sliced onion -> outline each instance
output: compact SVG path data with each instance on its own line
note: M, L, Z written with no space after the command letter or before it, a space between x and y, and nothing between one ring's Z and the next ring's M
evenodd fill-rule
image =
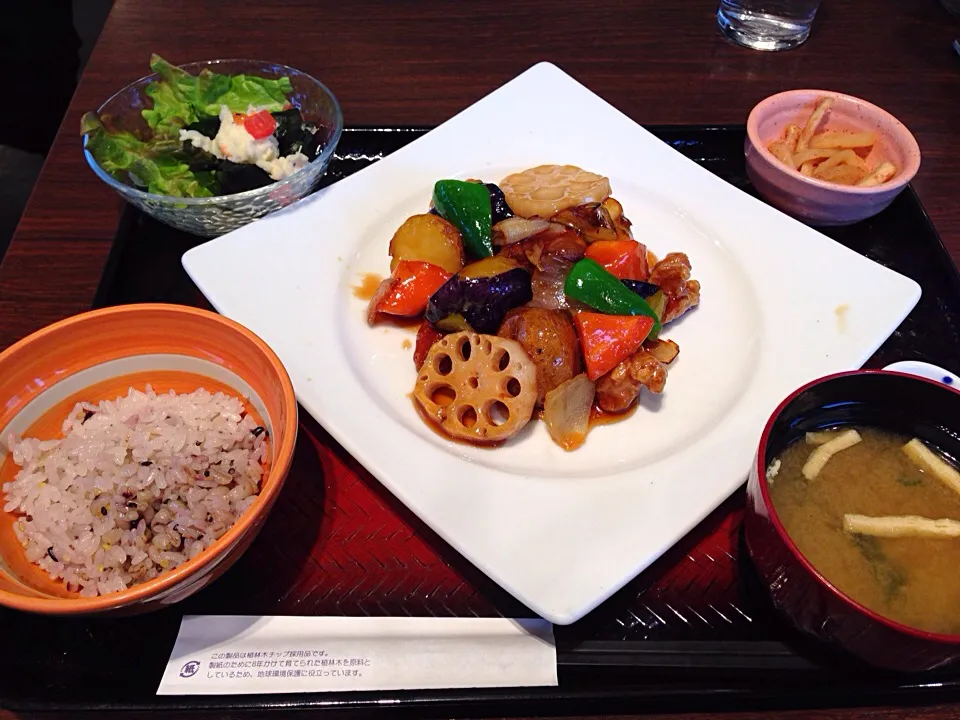
M552 256L545 256L542 265L542 269L535 269L531 280L532 300L528 303L529 307L557 310L565 309L570 310L589 310L589 307L566 296L564 289L565 281L573 263L560 257Z
M543 418L546 423L551 437L555 442L566 450L573 450L582 445L589 429L589 421L595 395L595 384L583 373L567 381L545 394Z
M606 210L618 233L624 238L634 238L631 228L632 222L623 215L623 210L622 206L614 197L609 197L602 202L600 206Z
M549 257L543 264L543 268L534 270L531 281L532 299L528 306L553 310L569 308L568 300L564 292L564 284L573 263L554 257Z
M560 224L580 232L588 243L600 240L615 240L620 239L615 225L608 210L598 203L591 203L562 210L551 218L552 222Z
M494 245L503 246L514 244L539 233L548 228L550 224L548 220L530 219L515 216L502 220L493 227L492 238Z
M660 362L666 365L672 363L679 353L679 346L672 340L659 339L651 341L644 342L644 348Z
M622 205L617 200L612 197L607 197L601 204L602 207L607 210L609 216L612 222L616 223L622 217L623 213Z

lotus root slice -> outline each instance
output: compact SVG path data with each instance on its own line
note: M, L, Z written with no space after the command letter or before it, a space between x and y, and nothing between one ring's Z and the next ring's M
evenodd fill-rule
M536 366L519 342L500 337L469 332L449 334L436 342L430 350L419 372L414 392L414 398L426 416L437 423L447 434L456 439L482 444L502 442L516 435L531 419L537 395Z
M563 210L587 203L602 202L611 194L609 179L572 165L542 165L505 177L499 185L511 209L519 216L549 218Z

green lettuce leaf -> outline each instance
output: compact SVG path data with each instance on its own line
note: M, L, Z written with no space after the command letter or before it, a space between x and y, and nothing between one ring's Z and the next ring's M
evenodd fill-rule
M187 164L180 161L172 155L164 155L151 158L137 158L130 171L145 184L149 192L164 195L180 197L209 197L214 195L215 183L212 173L194 173Z
M176 135L179 129L204 117L215 117L219 115L221 106L225 105L233 112L246 112L250 106L262 107L272 112L282 110L288 102L287 94L293 92L289 77L273 80L243 75L230 76L215 73L206 68L197 76L193 76L154 54L149 65L160 78L146 86L145 92L153 101L153 107L142 111L143 116L153 131L159 135Z
M148 192L178 197L208 197L215 194L216 186L212 173L194 173L188 164L180 160L176 154L180 146L177 140L153 140L147 144L128 132L109 133L103 126L99 118L93 113L87 113L81 120L81 132L87 135L86 149L91 152L101 167L115 178L123 182L133 180L136 184L146 186Z
M152 70L160 76L159 80L149 83L145 89L146 94L153 100L153 108L143 110L142 115L156 135L177 135L180 128L198 120L195 108L199 105L199 79L172 65L157 55L152 55L150 65Z
M203 111L206 116L215 116L219 115L219 106L216 102L217 99L228 92L231 86L231 81L229 76L215 73L206 68L198 75L198 105L204 109L215 105L215 109L211 112Z
M260 107L272 112L281 111L288 103L287 94L292 92L292 86L289 78L285 77L273 80L243 75L229 76L215 76L229 80L229 85L219 96L209 92L203 92L204 98L212 98L199 109L200 113L210 116L219 115L220 105L225 105L233 112L246 112L250 106Z

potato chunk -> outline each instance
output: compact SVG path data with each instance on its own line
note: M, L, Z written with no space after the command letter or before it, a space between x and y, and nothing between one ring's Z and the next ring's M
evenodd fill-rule
M409 260L427 262L440 267L452 274L458 272L464 264L464 252L462 239L458 230L451 223L436 215L426 213L409 217L398 229L391 240L389 247L392 272L401 260Z

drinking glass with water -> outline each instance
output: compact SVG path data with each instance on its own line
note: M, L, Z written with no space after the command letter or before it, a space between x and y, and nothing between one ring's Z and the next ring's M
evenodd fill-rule
M717 17L721 32L730 39L747 47L758 50L780 50L793 48L803 43L808 37L820 0L720 0Z

